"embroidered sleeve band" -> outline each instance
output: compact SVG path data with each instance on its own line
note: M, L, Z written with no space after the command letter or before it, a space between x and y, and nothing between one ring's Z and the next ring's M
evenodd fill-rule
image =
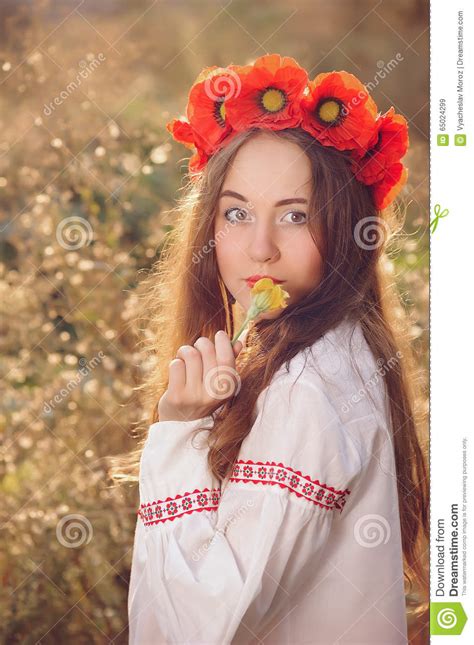
M207 489L199 490L197 489L192 492L188 492L183 495L179 495L173 498L168 498L162 501L156 501L149 503L141 503L138 513L144 524L148 526L169 520L173 520L177 517L197 511L209 511L216 510L220 496L220 489Z
M350 494L350 489L338 490L302 474L302 473L280 463L270 462L258 462L238 460L234 467L230 481L242 481L247 482L278 485L315 504L329 510L338 509L341 513L346 501L345 496Z
M236 481L277 485L312 503L328 510L338 509L341 513L346 501L346 495L350 494L350 489L338 490L311 478L281 463L271 462L258 462L238 460L235 464L229 481ZM205 489L201 490L197 489L175 497L141 504L138 514L146 526L170 520L195 511L213 511L217 510L221 493L220 489L216 488L211 490Z

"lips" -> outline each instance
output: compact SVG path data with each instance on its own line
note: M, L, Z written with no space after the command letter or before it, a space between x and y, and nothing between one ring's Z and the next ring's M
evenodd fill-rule
M281 284L285 281L272 277L274 276L266 275L253 275L246 278L246 280L247 284L251 287L253 287L257 281L263 278L269 278L276 284Z

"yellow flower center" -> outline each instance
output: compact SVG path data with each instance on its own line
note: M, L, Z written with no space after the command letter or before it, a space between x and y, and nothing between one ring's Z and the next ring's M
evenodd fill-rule
M223 97L214 102L214 110L213 108L214 117L220 127L224 128L226 124L226 117L225 102Z
M339 103L333 99L329 99L321 103L318 109L318 115L321 120L326 123L334 123L339 118L341 111L341 107Z
M270 88L265 91L262 96L261 101L263 106L266 111L271 112L278 112L285 106L286 102L286 98L285 94L280 89Z
M221 117L224 122L226 118L226 115L225 104L223 100L221 104L220 103L219 112Z

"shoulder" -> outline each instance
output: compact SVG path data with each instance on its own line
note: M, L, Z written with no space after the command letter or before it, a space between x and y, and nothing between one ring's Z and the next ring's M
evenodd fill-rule
M327 396L314 381L303 376L295 381L289 374L271 382L269 387L261 392L257 404L257 415L250 431L241 445L236 471L240 479L252 476L254 481L273 476L284 485L291 481L297 487L308 487L320 495L322 490L343 492L350 489L365 467L369 446L364 446L357 429L344 426Z
M353 371L365 364L373 364L373 355L364 337L360 324L344 319L320 338L293 357L288 368L282 366L275 375L275 379L288 374L296 376L304 371L307 378L313 378L323 389L326 382L335 378L352 380Z
M388 367L382 361L374 356L364 336L360 323L345 319L310 346L298 353L290 362L289 366L283 365L277 372L272 382L297 380L302 378L321 391L337 413L342 424L349 423L363 417L372 416L382 425L386 424L387 403L383 373Z

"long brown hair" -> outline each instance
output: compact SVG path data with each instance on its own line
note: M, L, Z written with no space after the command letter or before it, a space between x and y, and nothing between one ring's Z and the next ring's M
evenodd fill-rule
M251 429L253 412L258 395L270 382L276 371L303 349L310 346L345 317L360 322L365 338L375 357L385 363L395 356L401 356L384 375L390 406L395 455L406 582L417 585L424 597L428 587L425 558L429 536L429 489L425 449L418 436L424 418L417 406L421 391L408 334L408 325L393 282L386 268L390 242L400 230L401 223L395 209L375 210L368 188L354 179L346 154L322 146L309 134L297 127L271 133L301 147L311 163L313 183L308 216L308 225L314 240L322 240L324 268L321 281L306 297L284 309L277 319L260 321L249 330L245 349L238 355L237 366L241 381L238 396L227 400L215 417L214 429L209 436L208 468L222 481L231 469L243 440ZM182 344L192 345L201 336L214 337L216 330L225 329L231 337L239 321L239 305L233 305L219 275L213 241L214 223L218 198L228 169L240 147L260 131L249 130L238 135L211 158L201 176L187 185L176 209L176 225L167 237L158 262L141 286L139 321L145 333L144 344L152 365L139 387L147 416L143 419L145 436L148 424L158 420L157 403L167 388L168 366ZM138 448L111 471L114 478L136 479L144 435ZM369 225L371 239L361 244L362 224Z

